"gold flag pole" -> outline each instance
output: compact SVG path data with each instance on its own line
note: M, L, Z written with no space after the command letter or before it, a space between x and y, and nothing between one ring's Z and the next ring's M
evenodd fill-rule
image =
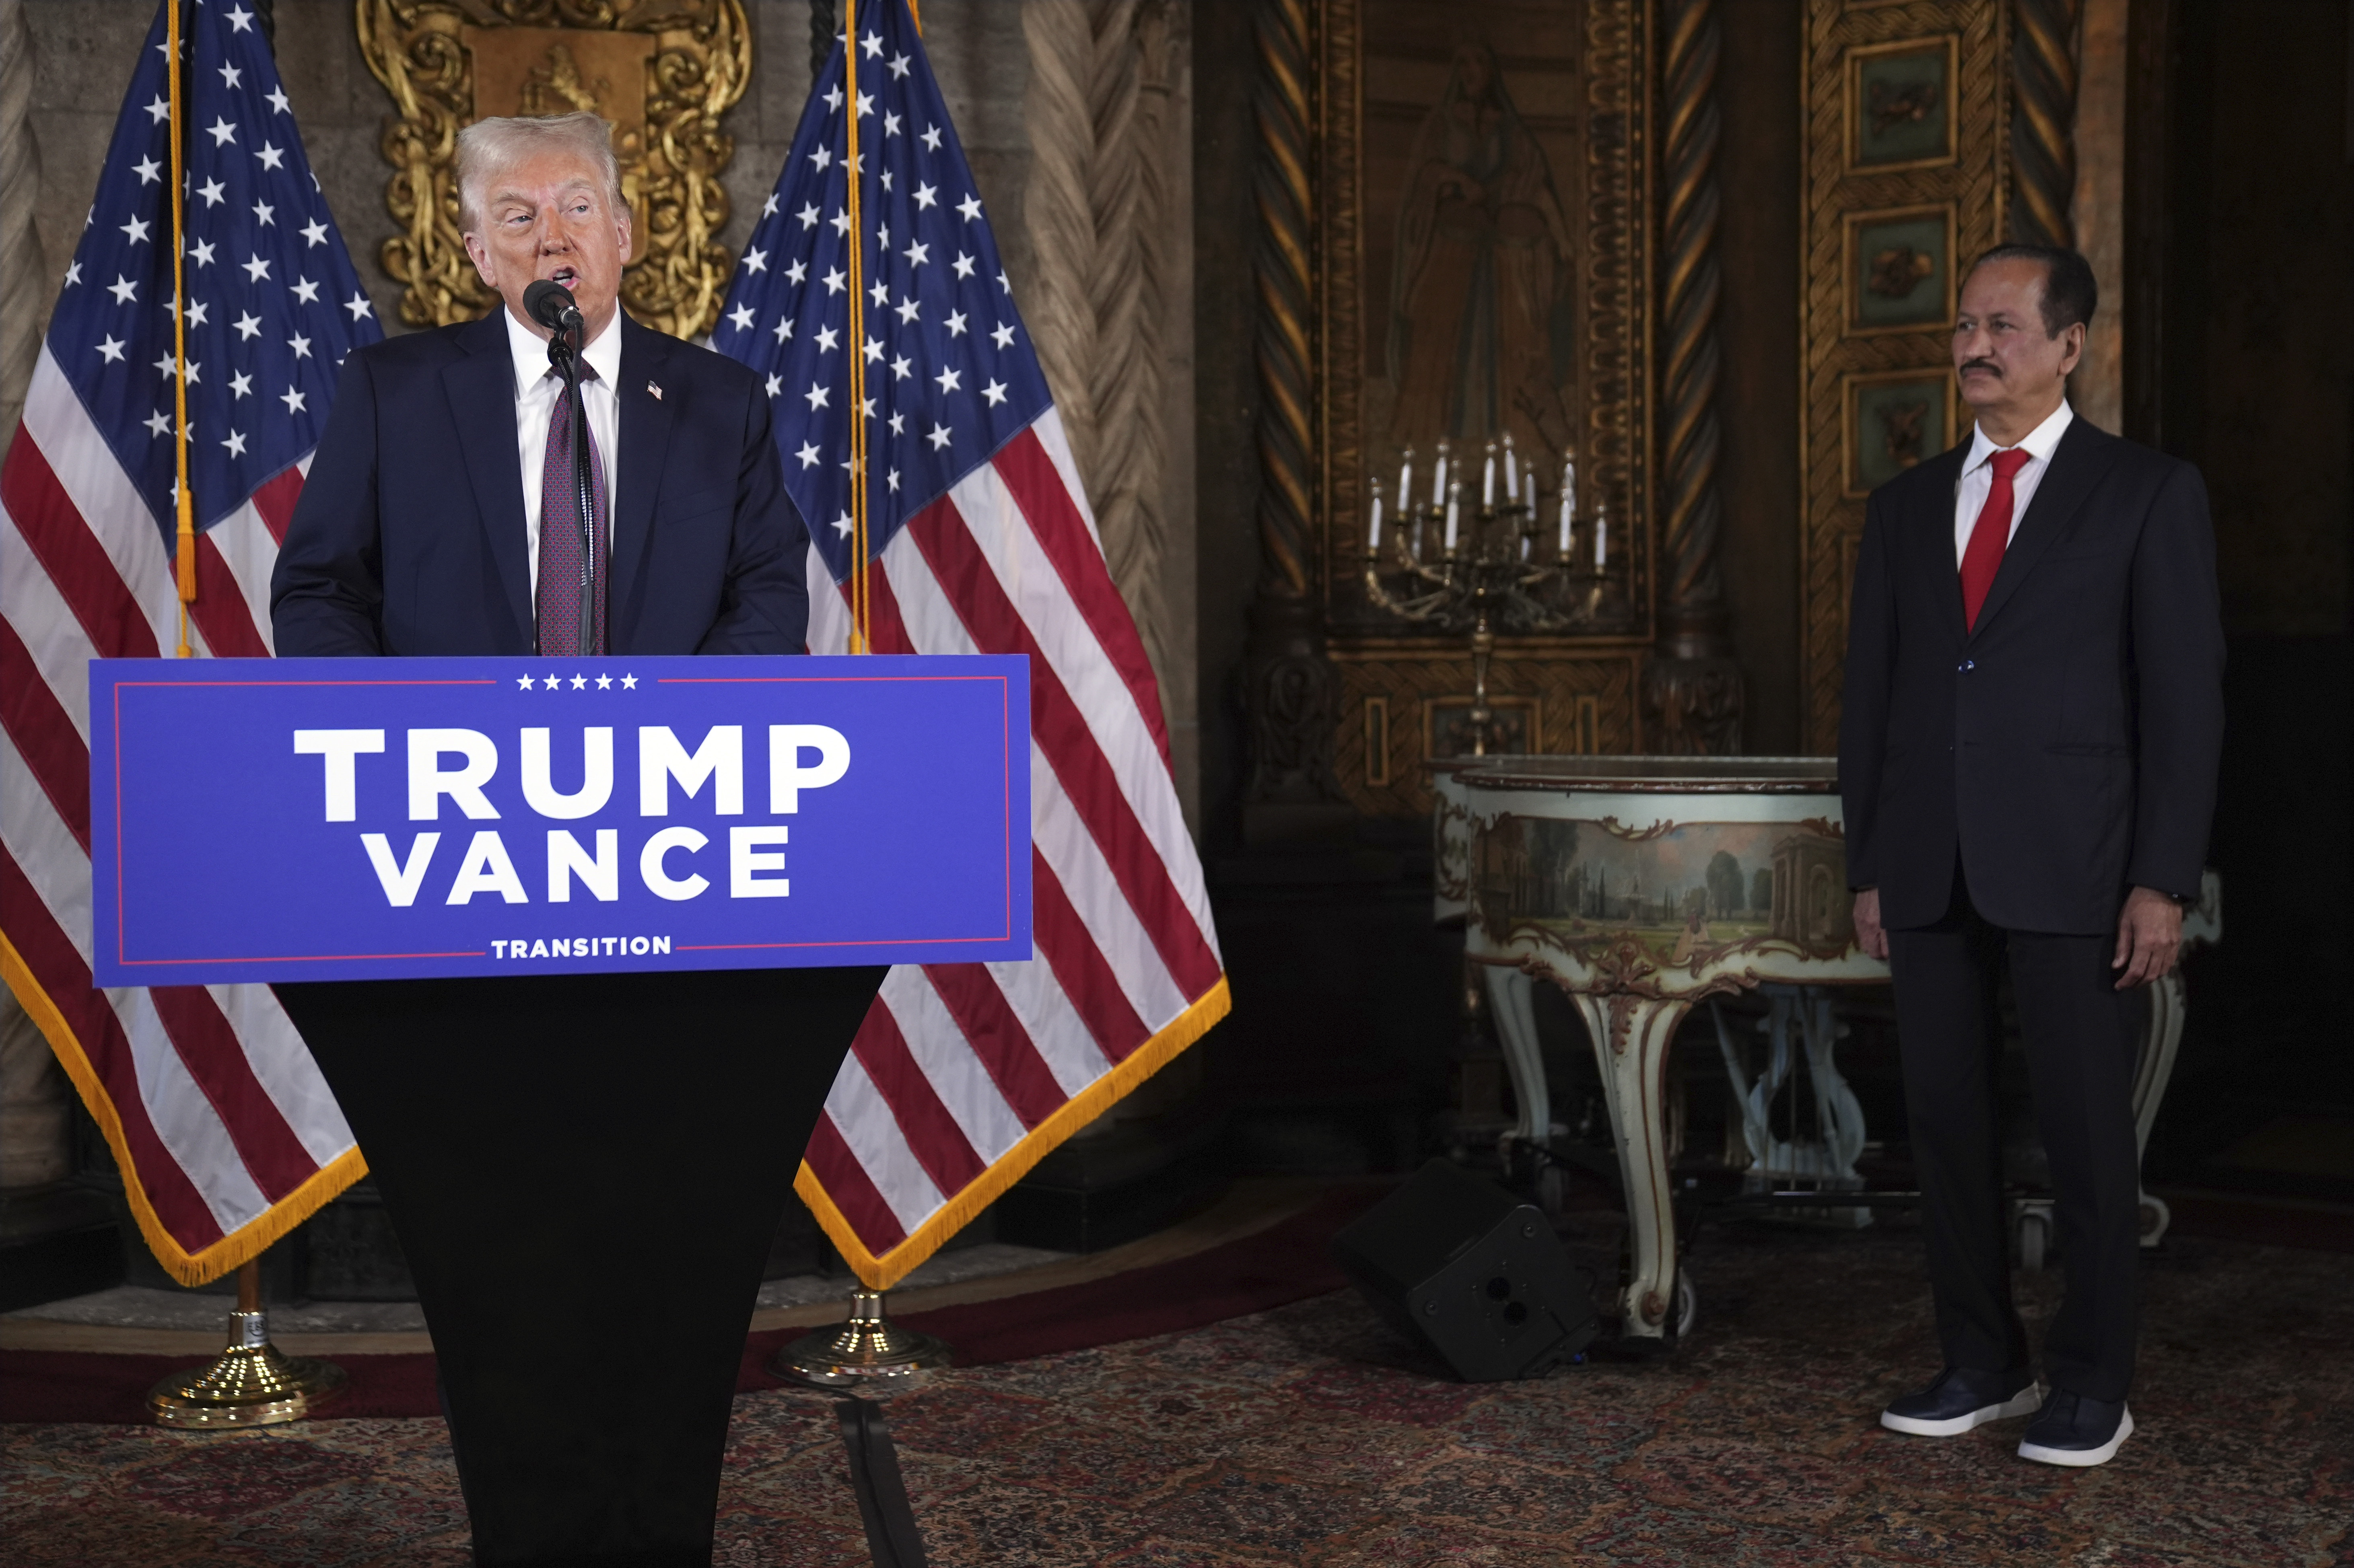
M769 1361L769 1371L788 1382L837 1390L898 1379L950 1363L948 1347L933 1336L897 1329L886 1319L884 1293L861 1284L853 1290L846 1320L789 1342ZM871 652L864 354L863 229L858 135L856 0L853 0L844 31L847 186L847 216L850 228L851 503L854 566L852 653Z
M192 1373L165 1378L150 1392L148 1407L158 1424L180 1428L212 1429L271 1425L302 1418L343 1390L346 1374L330 1362L282 1357L270 1341L256 1257L238 1270L239 1307L230 1316L228 1348L212 1363ZM181 0L173 0L166 9L167 100L171 180L171 225L175 429L175 553L179 658L192 658L191 608L197 598L195 514L191 484L187 410L184 136Z

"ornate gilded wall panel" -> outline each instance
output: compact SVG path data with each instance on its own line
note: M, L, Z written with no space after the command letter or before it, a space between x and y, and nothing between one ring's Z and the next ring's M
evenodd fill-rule
M1656 19L1647 0L1474 0L1446 7L1404 0L1323 0L1314 8L1315 207L1313 591L1344 691L1337 713L1336 778L1357 810L1388 816L1427 811L1418 770L1426 745L1444 748L1473 687L1464 635L1426 630L1383 611L1363 588L1370 478L1394 477L1404 446L1415 445L1426 483L1434 439L1449 436L1477 479L1480 440L1507 430L1545 477L1542 514L1552 518L1562 457L1577 461L1581 551L1591 550L1590 518L1606 508L1612 585L1568 636L1501 636L1491 680L1499 724L1512 734L1534 727L1547 749L1629 750L1638 744L1639 665L1657 633L1653 349L1654 227L1650 132Z
M640 322L683 337L698 336L715 324L733 262L716 240L730 210L720 179L734 149L719 122L750 79L751 43L741 0L355 0L361 52L395 104L379 145L395 172L387 186L387 207L404 231L385 243L382 263L404 289L401 317L417 326L441 325L481 316L494 302L464 253L453 163L456 132L479 117L509 114L550 115L591 109L612 122L625 198L632 212L636 259L624 273L621 303Z
M1804 58L1806 125L1802 248L1800 593L1802 719L1809 750L1836 747L1851 567L1870 490L1953 443L1967 423L1950 375L1950 332L1958 278L1971 258L1998 242L2003 232L2008 88L2007 5L2000 0L1808 0Z
M1343 694L1336 769L1342 789L1359 810L1373 814L1426 816L1432 803L1420 769L1424 758L1467 753L1471 663L1464 651L1416 641L1367 639L1333 652ZM1490 752L1564 754L1631 753L1643 748L1638 698L1642 656L1636 651L1604 655L1556 644L1501 648L1490 669L1490 701L1500 735Z

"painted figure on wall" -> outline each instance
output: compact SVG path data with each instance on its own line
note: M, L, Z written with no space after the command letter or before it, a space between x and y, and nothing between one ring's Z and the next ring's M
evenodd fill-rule
M1545 152L1517 112L1489 47L1469 41L1457 47L1446 90L1416 136L1398 223L1387 358L1395 393L1391 434L1398 443L1426 443L1437 436L1473 440L1509 429L1523 450L1555 461L1570 443L1571 423L1561 396L1573 357L1568 233Z

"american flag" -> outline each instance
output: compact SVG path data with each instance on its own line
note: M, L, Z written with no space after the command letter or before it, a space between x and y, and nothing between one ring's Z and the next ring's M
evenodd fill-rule
M781 175L738 266L714 345L765 375L790 491L811 525L810 650L843 652L851 631L850 356L864 355L868 437L871 633L875 652L1024 653L1032 660L1034 959L1027 963L894 968L863 1025L808 1149L798 1188L859 1276L879 1289L914 1267L1044 1154L1192 1042L1227 1011L1226 985L1198 858L1179 811L1156 680L1108 567L1071 454L956 135L905 0L872 0L855 8L856 102L851 103L842 48L819 79ZM858 114L861 217L854 233L847 201L847 120ZM863 326L852 328L850 245L861 245Z
M154 657L179 643L174 558L176 511L171 101L162 9L139 61L0 476L0 957L9 986L47 1035L108 1139L148 1245L177 1278L199 1284L251 1257L366 1171L348 1127L301 1040L267 987L92 989L86 662L94 657ZM347 352L382 334L305 158L290 105L253 13L239 0L195 0L186 7L181 79L186 404L197 540L191 645L211 656L268 656L270 573Z

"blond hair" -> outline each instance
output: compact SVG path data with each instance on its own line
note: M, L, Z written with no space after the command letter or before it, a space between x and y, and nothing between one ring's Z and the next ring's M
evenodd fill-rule
M612 151L609 123L594 112L583 111L555 117L493 117L478 121L461 130L456 140L455 163L463 232L480 233L486 188L493 178L542 151L559 150L574 152L601 170L611 203L617 213L626 207L617 160Z

